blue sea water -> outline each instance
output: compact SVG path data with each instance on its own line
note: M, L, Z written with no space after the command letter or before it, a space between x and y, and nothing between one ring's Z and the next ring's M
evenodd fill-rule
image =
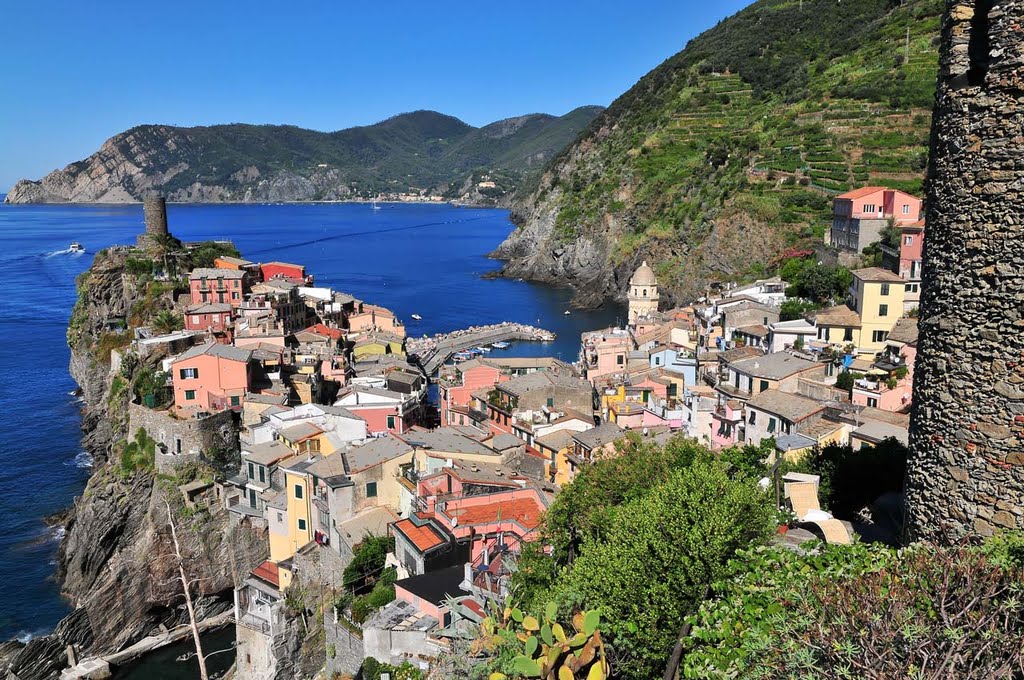
M142 206L0 205L0 261L6 286L0 313L0 426L4 427L0 452L0 579L14 597L0 598L0 639L46 633L68 610L52 577L59 530L46 527L42 518L69 506L87 481L89 459L80 449L79 404L72 392L76 387L67 370L69 355L64 332L75 297L74 277L88 268L97 250L117 243L133 243L143 224ZM571 294L566 290L521 281L482 278L501 264L486 257L512 230L506 211L454 207L447 205L383 204L379 212L364 204L288 204L280 205L171 205L167 210L172 233L183 240L232 239L245 257L258 261L281 260L305 264L320 283L391 308L405 321L412 336L507 320L541 325L559 335L552 344L516 343L502 354L513 356L557 356L570 361L576 360L580 332L614 323L625 312L616 306L564 315ZM88 252L77 256L67 251L70 241L80 241ZM411 319L413 312L424 317L420 323Z

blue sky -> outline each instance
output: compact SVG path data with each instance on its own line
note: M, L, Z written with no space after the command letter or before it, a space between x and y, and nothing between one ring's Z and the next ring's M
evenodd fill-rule
M372 123L403 111L432 108L477 125L528 112L564 113L583 104L608 104L656 65L682 48L687 40L743 7L750 0L554 0L501 3L429 1L364 2L357 0L228 3L216 1L135 2L46 2L9 4L0 16L0 62L3 74L0 114L0 194L21 177L35 178L93 153L108 137L139 123L202 125L233 122L287 123L326 131Z

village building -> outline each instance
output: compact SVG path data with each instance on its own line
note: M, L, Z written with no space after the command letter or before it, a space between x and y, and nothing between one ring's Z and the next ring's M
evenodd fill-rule
M171 371L176 409L190 413L218 411L228 409L241 410L246 393L250 392L255 377L254 364L250 350L210 342L191 348L171 361Z
M189 279L191 302L194 306L206 303L228 304L234 308L240 306L249 287L248 276L244 271L235 269L196 268L190 274Z
M233 307L227 303L201 303L187 306L184 313L184 330L204 332L221 344L231 344L233 325Z
M832 247L846 253L861 253L866 246L881 240L882 231L891 221L897 225L916 222L921 219L921 199L901 191L876 186L863 188L837 195L833 202L833 215L828 241Z
M418 423L422 417L422 405L418 394L406 394L386 389L367 387L351 383L340 390L334 405L344 407L364 419L371 434L378 434L386 432L402 434Z

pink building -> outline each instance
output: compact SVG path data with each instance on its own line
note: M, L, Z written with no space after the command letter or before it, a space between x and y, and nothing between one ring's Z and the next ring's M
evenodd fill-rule
M395 434L402 434L418 423L421 409L418 395L402 393L359 385L347 385L339 393L335 405L344 407L366 421L368 433L373 434L388 432Z
M582 337L581 356L586 378L596 387L600 383L604 383L605 379L627 372L628 353L634 349L633 339L626 329L611 328L606 330L584 333Z
M184 316L184 326L186 330L207 332L216 336L219 343L226 344L231 344L233 308L229 303L201 303L186 308Z
M909 311L914 308L919 306L920 298L921 275L925 222L921 220L901 226L901 239L900 243L898 273L906 282L904 304L905 311Z
M713 450L717 450L731 447L743 441L744 410L743 401L729 399L721 401L712 414L712 426L711 445Z
M354 333L372 330L380 330L393 333L405 338L406 330L403 324L397 319L392 311L380 306L363 303L360 303L357 309L347 317L346 321L349 331Z
M190 285L191 301L193 305L208 303L228 304L236 308L243 303L244 296L248 289L248 277L244 271L231 269L197 268L190 273Z
M252 384L252 351L212 342L189 349L174 360L171 366L175 406L178 410L191 412L216 411L227 409L240 410L246 393Z
M901 318L887 337L885 348L872 365L873 370L870 377L858 379L851 390L851 400L856 405L868 406L891 412L909 413L912 395L917 346L917 319Z
M441 424L446 425L468 425L467 419L472 419L468 411L473 401L473 392L487 392L496 384L509 380L510 376L502 373L501 368L485 359L474 359L447 367L442 367L442 374L438 380Z
M898 225L916 222L921 219L921 199L901 191L876 186L863 188L841 194L834 199L830 243L834 247L843 251L860 253L867 246L880 240L882 229L887 225L889 220L894 220Z

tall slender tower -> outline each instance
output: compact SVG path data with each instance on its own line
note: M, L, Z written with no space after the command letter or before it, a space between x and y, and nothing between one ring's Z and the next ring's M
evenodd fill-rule
M634 324L638 318L644 317L658 311L659 300L658 285L656 277L653 271L644 260L634 273L629 282L628 303L629 324Z
M916 360L907 491L909 538L951 542L966 536L986 536L1003 529L1024 528L1024 97L1024 3L1019 0L949 0L944 19L937 98L932 129L918 355Z

